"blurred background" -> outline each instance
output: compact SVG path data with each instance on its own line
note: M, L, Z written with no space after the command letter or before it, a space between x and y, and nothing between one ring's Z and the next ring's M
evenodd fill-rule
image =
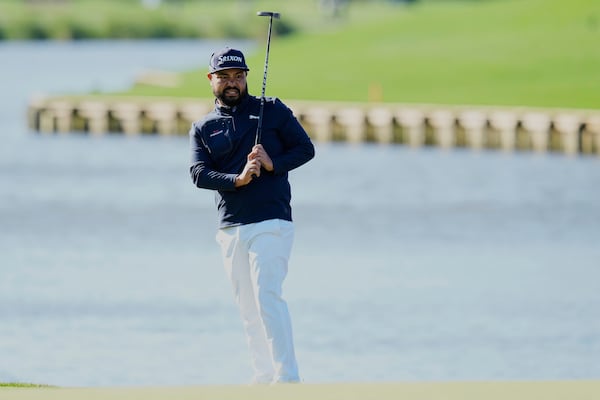
M267 94L291 101L338 101L557 109L588 113L600 110L600 4L592 0L502 0L326 1L284 2L252 0L185 1L0 0L0 382L29 382L64 386L177 385L247 383L251 375L244 335L215 242L216 214L212 193L194 188L188 174L188 142L186 136L56 133L42 134L27 127L27 108L31 100L42 96L212 98L205 75L209 54L226 45L244 49L251 67L250 91L259 95L268 20L254 16L258 10L280 11L271 48ZM599 379L600 357L600 167L597 155L491 149L412 147L402 144L317 142L317 158L291 174L296 240L285 290L294 325L298 361L305 382ZM164 71L178 78L174 86L138 82L147 71Z

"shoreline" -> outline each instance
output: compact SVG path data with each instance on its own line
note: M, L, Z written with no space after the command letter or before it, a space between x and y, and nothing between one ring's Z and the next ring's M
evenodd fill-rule
M315 142L333 142L401 144L413 147L469 148L475 150L491 149L503 151L516 151L551 152L569 155L600 155L600 110L519 107L385 103L329 102L320 101L286 101ZM29 128L40 133L79 133L95 135L114 133L129 135L149 134L168 135L187 135L191 124L212 109L214 100L160 97L46 97L30 99L27 116Z

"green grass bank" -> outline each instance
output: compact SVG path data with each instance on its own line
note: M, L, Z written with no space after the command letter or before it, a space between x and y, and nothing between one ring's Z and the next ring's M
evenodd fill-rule
M48 388L52 386L46 385L29 383L13 382L0 382L0 389L5 388Z
M600 109L600 2L593 0L531 0L445 1L424 1L408 7L384 2L372 4L357 3L345 10L343 17L330 23L316 22L319 18L313 18L313 26L299 34L273 37L271 48L267 93L287 99L367 102L378 101L386 102ZM169 88L147 85L137 85L121 95L146 96L211 97L205 76L206 67L202 65L195 70L182 74L180 84ZM253 94L260 94L264 56L264 37L255 53L247 55L250 68L249 85ZM294 18L294 11L286 4L281 4L282 19ZM262 31L266 33L266 20L262 20Z
M172 38L249 38L262 36L262 24L256 18L248 19L249 13L255 12L255 8L274 7L277 3L273 0L164 0L155 7L144 6L143 1L139 0L2 0L0 4L0 40L62 40ZM313 10L316 4L311 1L307 3L299 2L289 8L295 12L277 27L279 34L288 34L303 28L307 19L302 17Z

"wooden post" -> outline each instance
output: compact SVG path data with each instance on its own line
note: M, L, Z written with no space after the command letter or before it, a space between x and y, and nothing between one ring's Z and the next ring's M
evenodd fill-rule
M49 104L49 108L53 111L53 115L55 119L55 128L57 132L63 133L67 133L71 131L72 116L73 112L73 108L72 104L66 101L62 101L54 101Z
M365 116L363 110L354 107L352 108L344 108L337 111L335 115L338 122L344 129L346 141L353 143L357 143L362 142L365 137Z
M310 130L313 131L313 134L316 140L320 142L326 142L331 141L333 135L332 134L331 123L332 113L324 107L312 107L306 110L305 119L310 126Z
M108 107L106 103L95 101L85 101L79 104L78 110L81 116L87 120L89 132L94 135L104 134L104 133L108 132Z
M424 145L425 141L425 115L421 110L410 108L401 108L395 114L396 118L406 134L406 138L407 142L410 147L419 147Z
M39 112L39 131L42 133L55 133L55 115L53 110L46 107L47 108L42 108Z
M391 143L394 141L393 132L393 114L388 108L380 107L376 107L369 110L367 114L367 119L371 126L373 126L376 140L381 143Z
M600 157L600 114L593 114L595 115L588 116L586 120L586 131L591 134L592 150L593 152L595 149L596 155Z
M437 136L437 140L440 146L441 147L446 149L455 145L455 134L454 129L455 119L453 114L447 110L436 110L429 114L429 121L433 128Z
M156 129L159 134L166 135L171 135L176 133L176 114L177 112L174 104L169 102L159 102L155 103L150 103L146 109L148 117L156 123Z
M474 149L478 150L483 148L485 144L484 132L487 122L486 115L482 112L474 110L463 111L459 116L459 123L465 130L467 141L467 145Z
M27 110L27 119L28 127L33 130L40 131L40 118L42 110L46 107L46 100L42 97L33 97L29 102Z
M497 111L490 114L490 125L499 132L500 138L500 146L503 151L511 151L515 149L516 145L516 137L517 117L514 113L507 111Z
M549 131L551 123L550 117L546 114L541 112L530 112L523 115L522 120L523 126L530 134L533 150L537 152L544 152L548 150L549 136Z
M581 125L581 121L580 117L574 114L558 114L554 119L555 128L560 132L562 148L566 155L571 155L571 156L579 153L579 133Z
M141 133L140 108L139 104L128 102L121 102L113 105L112 114L120 123L123 133L127 135L135 135Z

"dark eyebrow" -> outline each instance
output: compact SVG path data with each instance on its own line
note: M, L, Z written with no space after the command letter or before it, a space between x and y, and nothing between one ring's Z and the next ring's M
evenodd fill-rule
M226 76L230 76L230 74L221 72L218 72L214 74L221 77ZM240 71L240 72L231 73L231 76L236 76L243 75L244 73L244 71Z

